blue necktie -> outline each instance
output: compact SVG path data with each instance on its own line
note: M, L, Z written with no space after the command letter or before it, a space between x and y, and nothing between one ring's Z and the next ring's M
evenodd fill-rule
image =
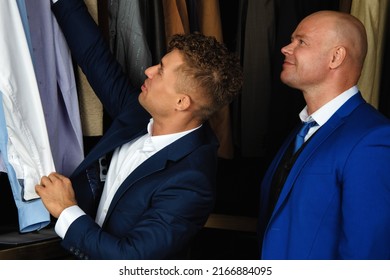
M297 135L295 140L294 153L303 145L304 141L304 139L310 128L317 125L318 124L314 121L309 121L311 122L303 122L303 124Z

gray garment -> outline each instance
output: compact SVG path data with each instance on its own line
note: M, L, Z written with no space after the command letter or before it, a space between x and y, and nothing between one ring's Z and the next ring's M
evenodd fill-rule
M241 130L239 142L241 146L242 156L249 157L255 157L264 156L266 149L266 136L268 132L268 125L270 114L271 83L272 55L274 47L275 28L274 27L274 1L266 0L245 0L240 2L241 6L241 13L246 14L246 19L244 32L240 36L244 42L244 46L237 46L242 58L244 79L240 101L240 111L241 113L239 126Z
M160 63L161 59L166 53L167 45L166 46L165 22L164 13L162 0L146 0L140 2L141 16L144 28L144 34L146 34L147 39L149 48L152 56L152 64L154 65Z
M130 1L126 0L109 0L108 8L109 18L109 30L110 46L111 50L120 64L121 64L124 72L128 74L131 82L136 87L141 87L145 79L144 71L152 65L152 58L150 50L148 46L147 39L144 30L140 9L140 0L134 0Z
M51 5L50 1L45 1L25 0L29 23L32 48L32 55L35 73L41 98L53 157L57 172L69 176L84 158L83 143L81 124L76 86L73 66L70 53L62 33L51 11Z

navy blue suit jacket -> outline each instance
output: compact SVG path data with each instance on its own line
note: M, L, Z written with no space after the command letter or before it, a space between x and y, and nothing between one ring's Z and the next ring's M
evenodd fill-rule
M315 133L297 158L286 180L269 222L265 225L268 203L268 197L273 176L281 159L297 132L292 133L280 149L265 176L262 183L261 195L260 232L262 236L262 259L390 259L390 121L364 101L359 92L352 97Z
M94 221L97 203L92 194L90 185L93 180L86 170L92 170L98 159L118 147L145 133L150 117L138 102L139 89L133 88L119 65L112 56L100 33L82 0L66 0L57 2L52 8L61 27L74 57L86 75L91 85L113 120L112 125L99 142L75 171L71 177L79 206L89 214L81 217L72 223L62 242L63 246L80 257L96 259L155 259L174 258L189 242L202 227L213 207L213 193L216 177L217 153L218 143L211 129L206 123L200 128L188 134L160 151L147 160L129 175L121 185L114 197L101 228Z

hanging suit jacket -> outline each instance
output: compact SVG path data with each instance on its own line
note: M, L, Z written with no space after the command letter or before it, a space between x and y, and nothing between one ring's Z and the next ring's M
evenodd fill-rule
M105 220L101 228L95 223L94 218L98 201L94 200L91 188L94 182L93 168L99 158L137 137L146 133L146 127L150 117L138 102L139 89L133 88L121 70L121 66L114 60L95 23L88 13L83 1L77 0L60 0L53 5L53 10L69 44L72 53L113 120L112 124L104 136L75 171L71 177L79 206L89 214L80 217L70 225L62 244L66 248L81 258L106 259L158 259L175 257L176 253L183 249L204 224L213 206L213 188L215 183L217 142L215 136L207 124L169 145L144 162L127 177L117 191L110 206Z
M141 13L140 7L142 4L138 1L126 1L117 0L113 1L110 1L108 6L109 16L109 31L110 47L118 62L122 65L124 72L128 73L130 79L133 85L137 87L141 87L145 79L144 71L152 65L152 56L148 44Z
M284 143L269 168L263 180L261 194L260 233L262 244L262 259L390 259L390 122L365 101L359 93L349 99L311 138L295 161L285 182L268 224L265 224L270 187L274 173L283 155L296 134L296 130Z

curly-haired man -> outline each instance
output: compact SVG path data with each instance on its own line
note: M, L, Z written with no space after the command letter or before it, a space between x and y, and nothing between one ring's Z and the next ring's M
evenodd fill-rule
M215 39L198 34L174 36L170 43L169 51L158 64L145 70L147 78L140 90L132 86L111 54L82 0L60 0L53 5L53 10L66 38L74 57L83 70L113 121L111 126L101 140L69 178L55 172L43 177L36 187L36 191L49 211L57 220L55 230L63 240L62 245L79 258L106 259L153 259L176 258L194 236L202 227L213 207L213 192L215 185L218 142L206 121L216 111L233 100L242 85L242 74L239 60ZM109 163L107 175L103 174L103 163L107 158Z

